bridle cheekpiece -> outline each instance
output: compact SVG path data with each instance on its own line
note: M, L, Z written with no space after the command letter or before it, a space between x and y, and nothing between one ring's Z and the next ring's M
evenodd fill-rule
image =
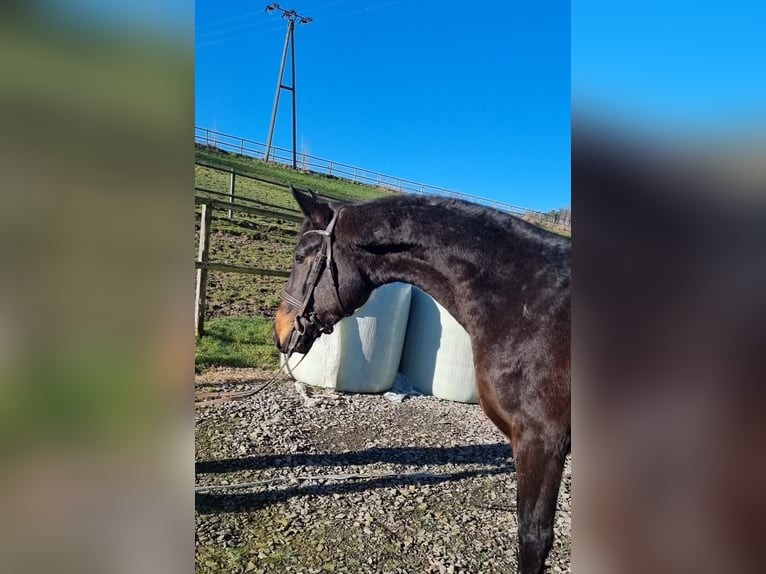
M304 232L302 237L313 234L323 236L322 247L314 259L307 282L307 289L302 299L294 296L284 289L280 293L280 298L298 310L294 320L294 325L287 353L288 358L291 356L298 341L304 334L309 324L316 326L321 333L328 334L333 333L333 326L320 321L314 311L307 312L317 286L324 271L329 270L333 283L333 294L339 307L345 316L347 312L340 299L336 270L334 266L332 245L333 241L333 231L342 208L333 211L333 216L325 229L311 230Z

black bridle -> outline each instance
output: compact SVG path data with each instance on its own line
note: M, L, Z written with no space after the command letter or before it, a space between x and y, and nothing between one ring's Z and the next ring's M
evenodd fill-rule
M333 326L321 321L313 310L306 312L313 298L314 292L319 283L323 272L329 270L333 284L333 294L338 305L344 316L348 314L340 299L337 271L333 259L333 231L342 208L333 212L333 216L325 229L321 230L307 230L302 237L312 234L323 236L322 246L314 259L308 278L306 291L302 298L295 297L284 289L280 293L281 299L298 309L294 320L294 324L287 353L287 358L291 356L300 337L304 335L308 325L314 325L321 333L328 334L333 333Z

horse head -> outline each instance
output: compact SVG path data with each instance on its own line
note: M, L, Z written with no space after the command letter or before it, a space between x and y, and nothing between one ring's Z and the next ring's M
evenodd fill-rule
M334 325L343 318L350 315L369 298L372 288L353 262L349 248L348 238L351 232L343 216L348 206L342 203L330 204L317 198L313 192L305 193L290 186L291 190L305 218L300 229L299 239L295 249L291 273L286 287L280 294L282 300L277 310L274 322L274 338L276 345L281 352L289 354L293 352L307 353L316 339L324 333L331 333Z

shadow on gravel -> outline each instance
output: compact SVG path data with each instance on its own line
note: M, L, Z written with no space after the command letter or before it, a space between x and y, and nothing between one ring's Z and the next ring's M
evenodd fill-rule
M417 484L435 484L460 480L473 477L503 474L514 470L513 462L508 461L512 451L506 442L486 445L465 445L449 447L408 447L374 448L358 452L313 454L303 453L288 455L267 455L196 463L196 474L233 472L245 470L310 466L337 466L360 465L383 462L421 466L428 464L480 464L496 468L475 469L448 473L426 477L418 476L409 476L378 478L348 482L330 482L323 484L275 489L252 493L196 493L195 498L196 511L202 513L254 511L272 504L280 503L296 496L321 496L359 492L378 488Z
M510 447L506 442L480 445L463 445L448 447L393 447L373 448L361 451L338 453L307 453L263 455L214 461L195 462L195 474L220 473L271 468L280 468L304 466L334 466L361 465L375 463L394 463L415 465L438 464L460 464L465 463L503 466L508 464L508 459L513 455Z
M284 502L295 496L322 496L353 493L386 487L393 487L412 484L436 484L461 480L467 478L482 476L491 476L510 472L515 467L506 464L506 466L495 468L464 471L426 477L407 476L371 479L366 481L340 482L300 487L291 487L283 489L241 494L201 493L195 494L195 508L197 512L204 514L226 512L252 512L273 504Z

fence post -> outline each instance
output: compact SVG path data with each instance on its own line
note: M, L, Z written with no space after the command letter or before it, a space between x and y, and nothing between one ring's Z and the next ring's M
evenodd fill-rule
M244 138L240 138L241 142L240 149L240 155L244 155Z
M206 294L206 286L208 269L201 268L197 269L195 302L195 334L197 338L204 334L204 321ZM211 219L211 208L206 204L202 204L201 208L200 231L199 239L198 262L207 263L208 259Z
M332 175L332 162L329 162L328 167L328 175Z
M235 185L235 172L232 168L230 175L230 180L229 199L230 199L229 203L232 204L234 203ZM232 217L232 211L233 210L229 209L228 214L228 218L231 219Z
M205 131L205 143L206 147L209 147L209 129L206 128Z
M354 175L353 180L356 184L357 180L357 172L358 168L356 167L354 167Z

